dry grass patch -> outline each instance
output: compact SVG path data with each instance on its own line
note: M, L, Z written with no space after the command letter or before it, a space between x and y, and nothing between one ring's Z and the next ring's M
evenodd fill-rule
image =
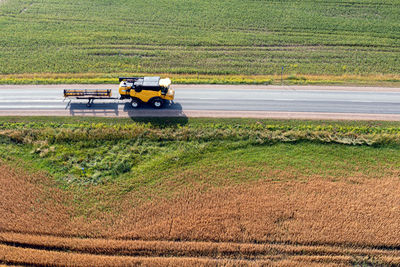
M259 243L270 242L301 244L315 244L350 245L360 247L391 247L397 249L400 244L400 181L394 170L391 177L376 178L364 176L343 178L336 182L317 176L296 181L285 180L286 172L278 172L272 173L279 182L271 179L232 186L227 186L205 190L201 185L192 184L193 188L170 199L161 198L151 201L138 200L133 191L114 203L115 209L109 210L94 210L90 218L78 217L72 205L75 197L53 186L46 176L41 174L28 174L18 169L14 170L4 164L0 166L0 210L2 215L0 219L1 230L28 233L44 233L66 236L83 236L147 240L170 240Z
M124 208L127 212L121 218L115 233L118 237L127 239L166 240L203 240L221 242L271 242L313 244L343 244L359 246L380 246L397 248L400 244L400 181L397 176L377 179L351 177L347 180L335 182L316 177L305 182L296 181L278 182L265 181L219 189L214 189L205 193L187 192L185 196L169 200L147 203L137 208L130 208L126 202Z
M69 223L72 209L66 205L71 198L64 191L56 188L51 180L51 178L42 173L28 173L18 168L11 168L0 161L0 230L4 230L28 232L41 232L62 233L68 230L66 223Z

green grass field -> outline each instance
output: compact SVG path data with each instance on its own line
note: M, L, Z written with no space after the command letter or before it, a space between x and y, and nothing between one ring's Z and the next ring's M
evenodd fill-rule
M43 0L39 1L5 0L0 3L0 77L2 83L67 82L113 82L112 78L121 75L148 73L161 73L171 75L179 82L248 82L269 83L278 80L283 65L286 80L293 83L353 81L360 84L370 76L376 77L370 83L378 82L397 83L400 79L398 75L400 71L400 4L399 0L327 1L197 1L193 0L159 1L123 1L83 1L79 0L57 1ZM207 75L215 75L221 78L206 79Z

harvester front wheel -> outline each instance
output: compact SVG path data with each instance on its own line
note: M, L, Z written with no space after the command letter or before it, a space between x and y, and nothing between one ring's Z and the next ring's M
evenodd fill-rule
M134 108L138 108L140 105L140 101L137 99L132 99L131 103L131 107Z
M151 105L155 108L159 109L160 108L163 106L164 102L162 99L158 98L157 98L153 100L152 99Z

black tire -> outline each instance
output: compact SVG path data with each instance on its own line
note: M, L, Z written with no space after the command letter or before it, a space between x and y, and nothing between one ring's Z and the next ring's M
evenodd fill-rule
M140 107L140 103L141 104L139 99L133 98L131 102L131 107L135 109Z
M152 107L158 109L159 109L163 106L164 102L161 98L156 98L152 100L151 103Z
M89 109L92 105L89 101L86 105Z

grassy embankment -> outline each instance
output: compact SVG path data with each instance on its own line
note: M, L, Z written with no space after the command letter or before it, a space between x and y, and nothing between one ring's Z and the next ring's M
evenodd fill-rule
M2 30L0 37L0 83L115 83L115 77L129 75L158 74L171 76L175 83L258 83L263 84L280 83L281 69L284 65L284 82L291 84L367 84L398 85L400 79L399 54L400 26L398 21L400 6L397 0L339 1L200 1L145 1L89 1L73 0L60 2L15 0L1 2L0 7L0 26Z
M400 124L392 122L334 122L237 119L157 119L134 121L130 119L80 118L0 118L0 154L2 159L0 173L0 210L4 216L0 220L0 256L0 262L19 263L54 264L58 259L73 260L77 265L85 262L119 264L125 263L164 264L236 264L256 260L267 263L311 264L396 264L400 262L398 232L399 227L400 183L398 178L400 167Z

